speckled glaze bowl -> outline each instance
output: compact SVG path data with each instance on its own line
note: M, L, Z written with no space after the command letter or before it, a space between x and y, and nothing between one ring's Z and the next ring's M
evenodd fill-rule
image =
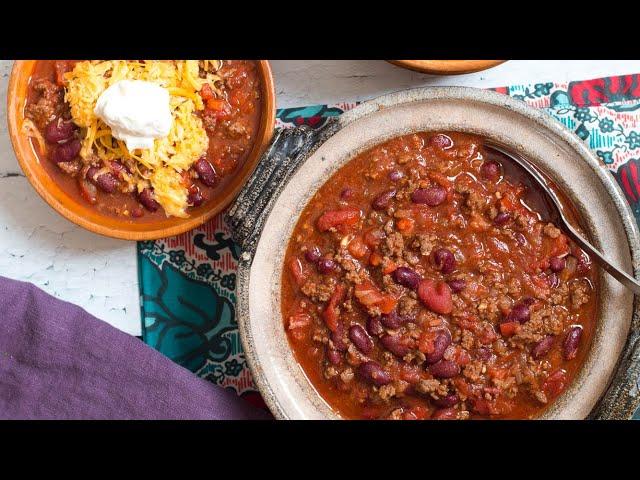
M619 187L581 140L550 116L519 101L494 92L469 88L446 87L411 90L395 93L364 103L318 130L296 129L279 133L253 176L230 211L227 219L243 249L239 273L238 319L245 353L255 380L266 402L275 416L281 419L335 419L340 418L316 392L292 354L285 332L280 307L280 293L283 258L288 239L301 211L320 186L339 168L360 152L387 139L412 132L452 130L479 134L495 140L532 160L564 191L577 208L593 243L618 265L637 276L640 265L639 233L636 223ZM639 309L633 295L600 269L600 290L598 322L586 361L573 383L540 417L544 419L629 418L639 403L638 380L640 370Z

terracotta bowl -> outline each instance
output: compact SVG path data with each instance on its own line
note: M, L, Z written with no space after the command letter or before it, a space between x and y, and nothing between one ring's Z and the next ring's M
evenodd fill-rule
M438 75L453 75L477 72L491 68L505 62L505 60L390 60L389 62L395 65L423 73Z
M266 176L272 162L262 162L257 173L230 210L229 219L244 250L239 270L238 322L247 359L256 382L266 402L276 417L286 419L335 419L339 417L317 393L294 358L285 333L280 306L281 281L286 243L302 210L321 185L339 168L359 153L390 138L418 131L460 131L486 136L529 158L550 177L574 204L593 243L618 265L637 276L640 265L640 248L638 227L623 194L611 175L604 170L596 157L579 138L550 116L519 101L491 91L456 87L418 89L390 94L363 104L324 127L324 132L295 131L276 140L271 154L290 173L282 173L280 184L255 180ZM599 268L600 286L598 320L585 362L571 385L539 418L547 419L628 418L638 404L636 380L639 372L638 305L631 293ZM294 147L301 151L299 167L281 163L297 154L277 153L279 142L285 150ZM294 139L302 135L310 145L301 148ZM260 213L253 213L256 202L261 202Z
M36 61L15 61L9 80L7 100L7 116L10 136L17 159L26 176L40 196L59 213L74 223L93 232L111 237L129 240L151 240L179 234L190 230L202 224L225 208L235 197L253 171L264 149L272 138L275 122L275 90L269 62L264 60L259 61L259 77L261 81L262 114L255 142L245 162L234 174L230 182L220 191L215 198L193 211L190 217L185 219L173 217L153 221L137 223L133 220L119 219L103 215L88 205L75 200L65 193L52 179L41 165L28 137L20 133L20 128L24 119L24 112L29 80L34 69Z

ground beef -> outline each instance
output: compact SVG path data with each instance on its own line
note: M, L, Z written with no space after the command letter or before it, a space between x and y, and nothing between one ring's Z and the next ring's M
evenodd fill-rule
M416 265L420 262L420 258L413 252L409 250L405 250L403 254L403 257L406 262L410 265Z
M327 366L324 370L324 376L326 379L330 379L340 374L339 373L338 371L334 366L330 365L331 366Z
M208 134L215 132L217 124L217 117L211 112L205 110L201 117L204 125L204 127Z
M347 368L341 372L340 377L343 382L349 382L353 380L354 376L354 374L353 369L348 367L349 368Z
M461 346L467 350L471 350L473 348L475 341L474 336L472 332L468 330L462 330L460 342Z
M247 127L243 124L238 121L236 122L230 122L226 127L227 132L230 134L231 138L238 138L244 136L248 136L248 132Z
M568 302L569 292L569 288L568 283L562 282L557 288L553 290L549 296L549 300L551 301L553 305L566 305Z
M577 310L582 305L588 302L590 297L589 295L590 289L589 285L584 281L574 281L569 284L571 307L573 310Z
M301 287L301 291L311 299L315 301L325 302L328 301L335 288L336 283L334 279L329 278L326 282L317 282L313 280L309 280Z
M561 233L561 231L551 223L548 223L543 229L543 233L547 236L554 239L558 237Z
M413 317L417 314L419 307L419 301L409 295L404 295L406 296L401 297L398 304L398 311L401 316L406 316Z
M26 108L26 116L32 120L39 129L44 129L49 122L62 115L66 108L64 103L63 94L63 89L47 79L40 79L35 82L33 87L38 97L37 101L33 103L29 102Z
M67 174L75 177L82 168L82 163L78 160L67 162L61 162L57 164L60 169Z
M472 382L477 383L481 381L482 377L483 367L483 363L479 361L474 361L464 366L463 371L463 375Z
M402 420L404 411L402 408L397 408L392 411L388 418L390 420Z
M387 401L392 397L396 395L396 390L394 386L390 384L381 386L378 392L379 395L382 400Z
M419 234L415 236L412 246L414 249L418 249L423 256L428 256L433 249L437 240L437 236L428 234Z
M547 335L558 335L564 331L567 314L566 310L562 307L557 307L545 307L531 313L531 317L529 321L521 325L516 334L512 337L512 341L516 342L531 343L535 343L539 341Z
M387 236L382 251L387 255L393 257L397 257L402 258L404 250L404 239L401 233L395 232Z
M465 202L464 203L466 207L468 207L471 213L479 213L483 212L486 207L487 203L487 198L481 194L474 190L469 190L466 194Z
M436 379L421 379L415 388L419 392L425 394L435 394L441 396L446 396L448 392L448 388L446 384Z

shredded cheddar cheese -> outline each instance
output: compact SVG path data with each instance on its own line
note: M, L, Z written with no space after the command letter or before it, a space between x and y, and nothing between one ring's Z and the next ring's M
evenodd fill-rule
M164 209L166 214L181 217L187 217L187 189L183 182L181 172L189 169L207 150L209 141L201 119L196 113L205 108L199 91L206 82L216 91L215 83L221 79L213 73L207 73L206 79L199 77L199 60L169 61L130 61L112 60L107 61L85 61L77 63L72 71L65 73L66 84L65 99L69 104L73 121L85 131L80 156L86 161L94 155L106 163L116 160L123 161L128 165L133 174L129 177L133 188L140 192L149 185L153 187L157 201ZM120 80L142 80L156 83L168 90L170 97L170 106L173 122L168 137L154 139L153 149L137 149L130 152L123 141L113 138L110 128L93 113L97 100L107 88ZM219 65L214 60L203 61L206 68L211 65Z

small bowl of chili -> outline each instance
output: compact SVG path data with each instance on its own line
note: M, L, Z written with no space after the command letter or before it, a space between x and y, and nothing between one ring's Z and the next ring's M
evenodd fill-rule
M242 192L227 218L244 252L239 268L238 322L248 362L265 401L279 419L551 419L628 418L638 405L636 379L640 356L631 326L639 311L635 296L596 266L558 227L546 219L544 201L504 158L485 148L485 138L530 159L550 180L572 222L617 265L637 275L640 264L640 236L635 219L618 185L580 139L549 115L498 93L468 88L448 87L397 92L365 103L310 135L302 130L311 145L301 149L293 133L275 138L274 151L292 145L302 152L297 169L287 164L284 185L263 185L263 192ZM258 213L251 199L273 197Z
M275 91L269 63L265 61L233 60L97 61L36 60L15 62L9 81L7 110L10 135L19 164L33 187L48 204L67 219L95 233L128 240L147 240L176 235L197 227L225 208L234 198L254 169L273 134L275 119ZM169 92L172 127L168 137L156 139L151 150L129 148L94 112L96 101L106 89L120 79L138 80L142 79L161 86Z

